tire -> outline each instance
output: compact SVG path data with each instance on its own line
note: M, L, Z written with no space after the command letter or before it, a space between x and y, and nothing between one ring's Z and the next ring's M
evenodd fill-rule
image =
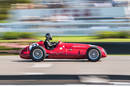
M43 61L46 56L46 52L45 52L44 48L43 48L39 46L35 46L37 47L33 47L30 53L30 55L33 61L38 62L39 62Z
M99 49L96 47L91 47L87 50L86 55L87 59L92 62L94 62L99 61L101 57L101 53Z

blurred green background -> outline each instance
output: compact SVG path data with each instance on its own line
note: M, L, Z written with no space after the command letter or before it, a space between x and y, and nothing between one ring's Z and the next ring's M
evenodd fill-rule
M12 3L13 4L20 3L30 3L32 1L28 0L0 0L0 20L3 20L0 22L4 22L5 19L9 18L10 14L8 12L11 8Z
M9 53L8 50L12 50L11 52L15 53L18 50L24 47L30 43L39 41L40 40L45 40L45 35L46 33L50 33L54 36L52 41L58 41L60 40L64 42L130 42L130 12L128 8L129 6L128 1L118 0L0 0L0 53Z

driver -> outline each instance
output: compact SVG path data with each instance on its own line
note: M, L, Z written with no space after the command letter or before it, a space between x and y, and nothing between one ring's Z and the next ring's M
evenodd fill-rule
M48 33L44 36L46 37L45 43L44 41L45 48L50 50L54 48L56 44L55 44L49 41L52 40L52 37L50 33Z

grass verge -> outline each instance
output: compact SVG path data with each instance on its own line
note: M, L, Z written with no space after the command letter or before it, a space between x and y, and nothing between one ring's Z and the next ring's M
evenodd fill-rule
M127 39L121 38L114 38L100 39L96 37L92 36L54 36L52 41L59 41L59 40L63 42L130 42L130 38L125 38ZM27 39L23 40L24 39L20 40L22 39L7 40L0 40L0 43L25 43L36 42L40 40L45 40L45 37L37 37L34 39L29 39L25 40Z

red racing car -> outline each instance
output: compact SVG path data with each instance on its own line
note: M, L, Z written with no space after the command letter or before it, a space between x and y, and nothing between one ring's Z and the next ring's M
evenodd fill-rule
M102 47L88 44L71 43L66 43L59 41L58 43L54 42L50 42L49 40L52 40L52 36L48 33L46 35L46 40L44 41L40 41L36 43L34 43L28 46L23 49L22 50L20 54L20 57L24 59L32 59L34 61L38 62L42 61L46 58L51 59L88 59L90 61L95 62L99 60L101 59L99 58L103 58L107 56L107 53L106 52Z

